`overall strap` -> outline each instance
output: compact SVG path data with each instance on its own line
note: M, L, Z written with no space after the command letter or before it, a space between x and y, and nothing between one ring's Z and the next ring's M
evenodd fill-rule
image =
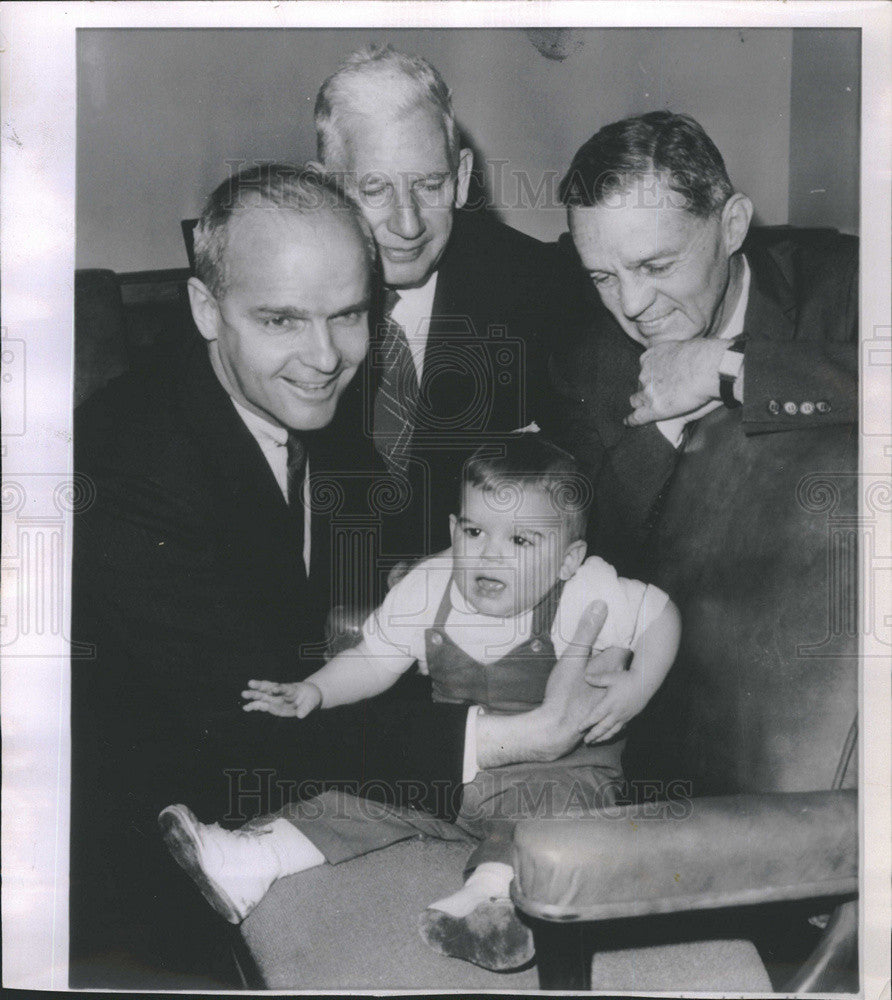
M443 630L450 611L452 607L451 596L451 588L453 584L453 577L450 575L436 613L432 627Z
M554 623L565 583L564 579L559 579L534 608L531 632L531 636L540 639L549 636Z

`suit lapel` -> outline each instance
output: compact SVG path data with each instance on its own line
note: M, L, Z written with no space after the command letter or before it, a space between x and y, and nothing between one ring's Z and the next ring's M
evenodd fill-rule
M598 338L598 360L597 389L593 402L598 433L607 451L609 462L620 488L624 519L632 526L645 525L676 466L678 454L654 424L629 429L622 422L623 416L632 410L628 397L637 390L642 348L627 336L605 310L602 317L602 331Z
M189 348L179 385L181 406L187 423L201 446L201 453L213 470L215 481L224 495L220 497L232 511L233 523L224 527L231 534L233 545L240 539L253 550L257 559L266 559L274 552L276 560L290 566L293 561L282 539L290 537L293 527L286 502L270 467L257 442L237 413L229 396L220 384L211 366L204 342L197 341Z
M749 296L745 315L744 328L748 335L757 338L777 340L789 340L794 338L796 313L796 303L791 284L771 252L753 240L743 248L750 267L751 277Z

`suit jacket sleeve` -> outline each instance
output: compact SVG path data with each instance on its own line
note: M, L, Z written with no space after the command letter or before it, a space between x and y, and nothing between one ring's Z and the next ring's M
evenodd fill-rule
M854 238L818 232L813 245L806 243L786 253L774 252L775 275L786 275L784 291L792 297L796 319L792 330L782 336L759 336L758 327L747 343L744 378L743 429L748 434L856 422L858 415L858 261L857 242ZM784 277L773 277L778 284Z

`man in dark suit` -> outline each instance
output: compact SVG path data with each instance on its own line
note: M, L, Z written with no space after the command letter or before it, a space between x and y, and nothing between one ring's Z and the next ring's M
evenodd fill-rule
M596 480L597 504L590 531L595 549L630 574L641 571L640 554L657 519L692 426L712 410L723 406L738 410L745 435L813 429L854 422L857 415L857 239L825 230L750 229L753 207L747 196L733 190L719 151L693 118L659 111L605 126L579 150L561 186L576 252L598 295L592 295L590 329L556 351L550 364L560 413L552 431L585 465Z
M435 68L421 58L374 45L353 54L320 88L315 109L319 158L326 169L340 176L360 204L378 244L384 281L382 312L373 332L367 423L391 473L409 482L412 498L403 508L391 537L392 553L411 556L439 550L449 545L448 516L455 511L462 460L473 447L544 419L551 400L546 378L547 353L583 315L583 287L570 259L466 205L473 167L473 151L462 146L449 89Z
M582 681L583 660L569 658L543 708L519 717L481 717L466 749L470 713L462 705L400 704L323 713L319 724L257 718L240 710L240 693L250 678L296 679L309 671L321 653L330 577L350 574L351 547L338 532L369 519L371 441L344 397L365 359L374 243L361 213L333 182L314 172L274 166L233 176L211 194L196 233L196 276L189 281L190 307L201 338L185 345L171 362L125 375L91 398L75 415L75 465L94 487L94 500L75 520L72 637L93 656L72 661L71 983L80 986L208 985L184 975L225 940L217 926L204 924L204 906L167 857L155 825L159 810L174 801L188 801L203 813L239 821L277 807L299 792L299 781L372 780L389 789L404 779L416 805L434 781L460 783L469 756L473 767L558 757L576 745L601 693ZM359 551L355 573L374 573Z

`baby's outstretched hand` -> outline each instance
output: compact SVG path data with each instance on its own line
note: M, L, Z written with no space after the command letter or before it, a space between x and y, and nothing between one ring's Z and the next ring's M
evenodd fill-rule
M321 704L322 694L315 684L306 682L280 683L258 680L249 680L247 689L241 692L246 701L243 707L243 711L264 711L277 716L304 718Z
M589 731L585 738L585 743L601 742L612 738L619 733L623 726L640 713L647 703L648 699L642 685L640 675L633 669L614 672L608 672L586 676L588 684L605 689L605 695L596 710L596 723Z

